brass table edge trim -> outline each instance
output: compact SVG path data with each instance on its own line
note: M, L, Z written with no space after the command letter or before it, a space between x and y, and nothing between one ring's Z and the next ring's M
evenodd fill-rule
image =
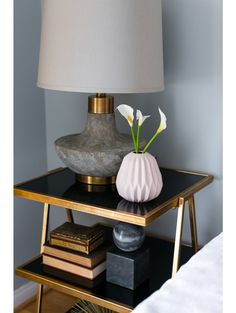
M161 205L157 207L150 212L145 215L141 216L136 216L135 214L131 213L116 211L111 211L107 208L101 208L71 201L45 195L37 193L31 192L15 187L14 190L14 195L20 197L31 200L58 206L63 207L67 207L74 210L94 215L101 216L115 220L121 221L145 227L149 225L152 221L164 214L169 210L177 206L176 201L181 197L185 198L187 201L189 197L209 184L213 181L213 175L200 175L205 177L204 178L179 194L173 197ZM67 168L60 168L56 170L58 171L63 170ZM43 175L47 176L48 174Z
M143 216L137 216L131 213L109 211L109 209L95 207L67 200L62 200L57 198L44 195L23 190L24 189L14 188L14 195L31 200L58 206L65 207L82 212L99 216L102 214L103 217L121 221L141 226L148 226L151 222L165 213L170 209L176 206L176 202L181 196L186 200L193 194L200 190L204 187L212 182L213 176L208 175L204 177L201 181L186 189L186 190L172 198L160 206L157 207L152 211Z
M141 226L146 226L145 218L143 215L142 217L131 213L122 212L118 211L111 211L107 208L102 208L88 205L67 200L64 200L57 198L37 193L27 191L18 188L14 188L14 195L18 197L43 203L48 203L48 204L71 209L93 215L100 216L111 219L125 222Z
M196 172L191 170L178 169L172 168L161 166L159 167L167 170L171 170L174 171L188 174L192 175L205 176L212 176L212 175L205 173L200 172Z
M116 310L117 312L126 313L132 312L133 308L121 304L116 301L112 302L106 298L101 297L94 295L91 291L82 289L78 287L68 284L70 283L63 282L55 278L56 279L49 277L45 277L39 274L35 274L22 268L22 266L16 268L15 271L16 275L27 279L43 285L47 285L48 287L62 292L83 299L87 300L110 309ZM26 264L31 263L29 260Z

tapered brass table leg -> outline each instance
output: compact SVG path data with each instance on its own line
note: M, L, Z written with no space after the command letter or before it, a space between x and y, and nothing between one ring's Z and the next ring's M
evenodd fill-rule
M46 203L44 205L43 221L42 225L41 242L40 253L44 252L43 251L43 247L46 241L47 241L48 227L49 217L50 205Z
M179 198L178 211L176 229L175 242L174 249L174 253L172 269L172 277L175 275L178 270L179 264L180 253L181 245L182 233L183 225L184 207L185 202L184 198Z
M43 290L43 286L44 285L40 284L38 286L37 298L36 305L36 313L41 313L42 309L41 311L42 307L42 300Z
M43 246L47 240L48 229L49 217L50 205L46 203L44 205L43 219L42 226L41 240L40 253L44 252L43 251ZM43 285L39 283L38 288L37 298L36 305L36 313L41 313L42 307L43 288Z
M66 209L67 216L68 222L73 223L74 223L74 221L73 214L71 209Z
M188 202L189 206L189 212L190 224L191 232L192 246L195 253L198 251L198 243L197 232L196 219L195 204L194 200L194 196L193 195L189 198Z

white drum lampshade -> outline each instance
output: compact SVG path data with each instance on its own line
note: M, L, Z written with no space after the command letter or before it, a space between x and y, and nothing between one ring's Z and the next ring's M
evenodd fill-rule
M137 93L156 92L164 89L163 72L162 27L161 0L44 0L43 4L42 25L38 77L37 86L47 89L76 92L97 93L97 96L89 96L89 104L87 125L83 133L59 138L55 143L57 153L64 163L77 174L79 180L88 183L104 184L108 182L114 183L117 172L124 156L133 149L131 136L121 134L116 130L113 106L113 98L105 93Z
M38 86L48 89L83 92L92 93L96 92L113 93L140 93L162 91L164 86L163 79L162 25L161 0L59 0L44 0L38 80Z

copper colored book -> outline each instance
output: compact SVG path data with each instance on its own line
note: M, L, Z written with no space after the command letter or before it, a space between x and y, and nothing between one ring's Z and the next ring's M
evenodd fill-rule
M94 251L87 255L78 251L74 251L63 247L57 247L50 245L48 241L43 247L43 253L54 257L84 266L88 268L92 268L103 261L106 257L106 253L109 248L111 247L111 243L107 242L103 244L96 249Z
M94 224L96 225L90 227L73 223L66 222L60 226L50 232L50 239L53 238L61 240L65 240L69 242L77 243L83 245L88 246L98 238L102 236L104 236L104 228L99 224Z
M104 236L100 236L102 237L95 239L97 240L93 242L89 245L83 245L76 243L67 241L63 239L51 238L50 239L50 244L53 245L62 247L73 250L85 253L86 254L92 253L91 252L102 244L104 243Z
M43 257L43 264L46 265L65 271L76 275L90 279L93 279L103 272L106 268L106 263L105 261L101 263L92 269L85 268L85 267L56 258L44 254Z

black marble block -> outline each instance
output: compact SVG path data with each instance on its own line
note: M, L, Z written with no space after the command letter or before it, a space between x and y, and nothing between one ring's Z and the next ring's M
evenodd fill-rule
M106 278L107 282L109 282L132 290L136 289L140 285L147 279L149 278L149 249L147 246L143 245L140 249L133 252L125 252L115 247L111 250L107 252Z

